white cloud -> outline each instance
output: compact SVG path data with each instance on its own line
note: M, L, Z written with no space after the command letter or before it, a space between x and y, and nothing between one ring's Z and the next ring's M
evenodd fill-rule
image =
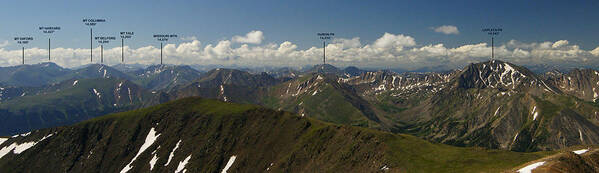
M0 43L0 48L5 47L11 44L6 40Z
M569 44L570 43L566 40L559 40L552 44L552 48L558 48Z
M417 45L413 37L400 34L385 33L381 37L370 43L362 43L359 37L350 38L337 38L327 45L327 62L337 66L355 65L361 67L384 67L401 68L411 70L426 67L436 67L457 68L471 63L489 60L491 55L491 46L486 43L470 43L451 48L441 44ZM215 43L205 44L197 40L183 42L179 44L168 44L164 46L164 63L171 64L197 64L208 65L212 64L248 66L300 66L316 64L322 61L322 47L318 45L300 50L297 45L290 41L285 41L281 43L272 43L260 45L248 44L235 45L233 40L223 40ZM511 40L503 45L495 45L495 58L523 65L530 64L549 64L579 66L592 65L599 65L599 47L592 50L583 50L577 45L570 43L566 40L524 43L515 40ZM84 65L89 63L89 49L53 48L52 53L54 62L62 66L69 67ZM125 47L125 63L155 64L159 63L160 49L154 46L148 46L137 48ZM21 63L21 49L9 50L0 47L0 66L17 65ZM38 63L47 61L47 50L40 48L30 48L25 50L26 64ZM104 49L105 63L110 65L120 63L121 47ZM99 64L100 47L94 49L94 62Z
M243 43L260 44L264 39L263 33L264 32L255 30L248 33L244 36L234 36L232 39L233 42L239 43Z
M590 51L590 53L596 56L599 56L599 47L595 48L594 50Z
M184 41L189 41L198 40L197 37L193 36L189 36L185 37L181 37L180 39Z
M360 37L355 37L351 39L339 38L337 38L333 40L333 43L339 43L341 44L343 48L356 48L361 47Z
M459 31L457 27L452 25L445 25L437 27L432 27L433 30L438 33L442 33L447 35L452 34L459 34Z
M401 34L396 35L388 33L384 33L382 37L378 39L374 42L373 47L383 49L387 49L394 48L398 51L402 51L403 47L408 47L416 45L414 38L413 38L409 36L405 36Z

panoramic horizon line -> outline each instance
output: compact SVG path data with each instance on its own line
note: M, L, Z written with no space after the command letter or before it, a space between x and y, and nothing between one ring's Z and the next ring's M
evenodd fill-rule
M258 67L236 66L235 65L231 66L206 65L196 64L133 64L121 63L112 65L97 63L91 63L76 67L64 67L57 64L53 62L42 62L35 64L23 64L12 66L0 66L0 68L9 68L23 66L33 66L38 65L53 64L63 69L76 70L88 67L89 66L96 65L107 66L113 68L119 65L141 65L136 69L146 69L155 66L169 66L173 67L182 66L186 66L193 69L201 71L209 71L219 69L226 69L241 70L252 69L256 70L259 68L274 68L270 70L272 70L276 68L280 69L285 68L290 68L296 70L308 70L320 66L325 65L329 65L340 70L344 70L351 67L357 68L357 69L371 72L376 71L389 71L397 73L425 72L447 72L457 70L464 70L469 66L480 64L489 63L497 61L501 63L507 63L525 68L529 71L531 66L517 64L507 61L499 59L490 59L485 61L475 62L471 63L465 66L449 69L440 69L434 70L430 69L426 70L422 69L414 70L409 70L398 68L367 68L352 66L337 66L330 64L319 64L307 65L300 67L286 67L266 66ZM598 68L588 67L570 67L568 68L562 68L570 70L576 69L582 69L599 70ZM562 70L559 68L554 68L548 68L541 71ZM210 70L200 70L200 68L206 68Z
M230 39L222 40L215 44L204 45L196 38L176 44L172 43L164 45L161 50L153 45L133 49L128 46L103 49L99 46L93 49L81 48L52 48L52 61L65 67L75 67L89 64L90 50L93 54L93 59L97 62L101 59L98 55L103 54L104 64L118 64L123 54L126 62L134 62L140 64L157 64L159 55L164 54L165 63L176 64L195 64L189 62L199 62L212 65L226 65L243 64L250 67L262 66L299 67L322 61L323 48L313 46L306 49L298 49L297 45L289 41L281 43L263 43L265 37L261 31L253 30L244 36L234 36ZM383 68L392 66L410 70L435 67L454 68L466 65L470 63L487 60L491 57L492 47L485 42L466 44L452 48L446 47L443 43L424 45L418 44L413 37L401 34L384 33L381 37L371 43L361 43L360 37L346 38L335 38L326 45L326 55L328 63L340 66L357 66L367 68ZM526 43L515 40L511 40L505 43L495 46L494 50L496 58L524 65L535 64L557 64L569 66L578 66L599 65L599 47L592 50L583 50L577 45L565 40ZM19 50L10 50L0 47L0 66L7 66L21 64L24 55L27 62L44 62L48 57L48 50L36 47ZM234 43L241 44L234 47Z

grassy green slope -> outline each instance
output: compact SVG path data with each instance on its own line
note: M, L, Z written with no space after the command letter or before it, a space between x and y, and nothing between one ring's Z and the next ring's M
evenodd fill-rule
M12 138L0 145L0 149L15 142L34 141L50 133L56 134L18 155L9 154L0 159L0 172L10 171L63 172L118 172L135 156L151 128L155 128L160 137L133 162L132 172L150 172L149 162L155 153L157 157L156 166L151 172L173 172L181 161L191 155L189 162L184 168L189 172L220 172L231 156L236 154L237 158L229 171L234 172L254 172L268 169L274 172L376 172L387 166L391 172L500 172L551 153L547 152L522 153L474 148L461 148L440 144L433 144L409 135L394 134L365 128L331 124L285 112L269 110L252 105L241 105L194 97L179 100L143 109L104 116L67 127L41 130L26 137ZM164 166L171 152L180 139L181 143L170 164Z
M280 109L296 113L328 122L365 127L380 128L380 125L367 117L363 111L356 107L362 99L347 89L334 82L326 81L330 79L318 79L317 74L313 74L277 85L271 88L268 94L262 100L262 104L267 107L274 109ZM301 84L302 89L297 93L298 88Z

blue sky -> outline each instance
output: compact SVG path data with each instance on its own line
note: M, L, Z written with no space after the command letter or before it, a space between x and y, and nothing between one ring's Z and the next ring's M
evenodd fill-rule
M434 45L442 42L446 48L455 48L465 45L487 42L489 37L479 30L483 27L502 27L505 31L497 38L498 44L505 44L512 39L525 43L555 42L559 40L568 40L571 45L576 45L585 50L591 50L599 46L599 22L593 22L599 18L599 1L331 1L327 0L283 1L159 1L142 1L5 1L0 8L0 43L6 40L11 41L3 49L10 50L19 48L12 40L13 37L27 35L35 37L35 41L27 47L46 47L48 35L41 34L37 27L42 26L61 26L62 30L52 35L53 47L76 48L89 48L89 28L83 25L81 18L106 18L107 22L94 27L94 35L105 35L118 36L119 31L134 31L136 36L126 43L134 48L160 44L151 35L158 33L173 33L183 37L195 36L203 46L210 44L217 44L236 35L242 36L251 31L256 30L264 33L264 40L261 44L280 44L288 40L303 50L322 45L314 33L321 32L335 32L338 38L350 38L359 37L362 45L372 44L386 33L406 35L415 39L417 46ZM459 34L445 34L434 32L431 28L449 24L458 28ZM119 47L120 43L110 43L105 47ZM233 43L232 47L238 47L242 43ZM176 40L171 42L177 44L183 41Z
M599 1L517 1L325 1L284 1L274 0L270 1L81 1L10 1L2 3L0 19L4 24L0 25L0 38L7 40L17 35L32 35L39 39L46 37L36 29L41 25L62 25L62 30L54 35L58 45L70 47L84 47L89 31L81 22L81 18L94 17L105 18L109 21L96 27L96 34L117 35L120 30L135 31L136 35L132 42L142 45L151 44L153 40L152 33L176 33L182 36L196 36L199 40L213 42L236 35L244 34L252 30L260 30L265 33L267 42L293 41L300 47L308 47L320 44L315 36L316 32L336 32L338 37L361 37L363 41L373 41L385 33L400 33L413 36L422 44L442 42L450 46L473 43L487 37L478 30L488 26L497 26L505 28L502 39L515 39L523 41L545 41L565 39L578 44L583 48L594 48L599 45L599 23L593 21L599 19ZM453 25L459 27L460 35L444 35L431 32L430 26Z

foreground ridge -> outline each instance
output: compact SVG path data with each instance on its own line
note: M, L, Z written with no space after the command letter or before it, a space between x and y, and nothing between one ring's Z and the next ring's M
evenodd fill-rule
M241 172L260 170L295 172L321 170L371 172L384 171L401 172L405 171L426 172L432 171L441 172L460 170L468 172L483 170L496 171L505 170L546 155L546 153L519 153L504 151L491 151L469 148L459 148L438 144L432 144L412 136L395 134L368 129L324 123L316 120L284 112L270 110L253 105L242 105L195 97L191 97L139 110L103 116L71 126L36 131L26 135L12 137L0 144L0 148L29 141L40 141L31 147L19 153L9 153L0 158L0 171L15 171L19 172L60 170L70 172L79 172L93 170L100 172L150 172L171 172L177 170L192 172L214 172L218 171ZM48 134L55 134L42 140L38 140ZM62 159L55 159L59 155Z

